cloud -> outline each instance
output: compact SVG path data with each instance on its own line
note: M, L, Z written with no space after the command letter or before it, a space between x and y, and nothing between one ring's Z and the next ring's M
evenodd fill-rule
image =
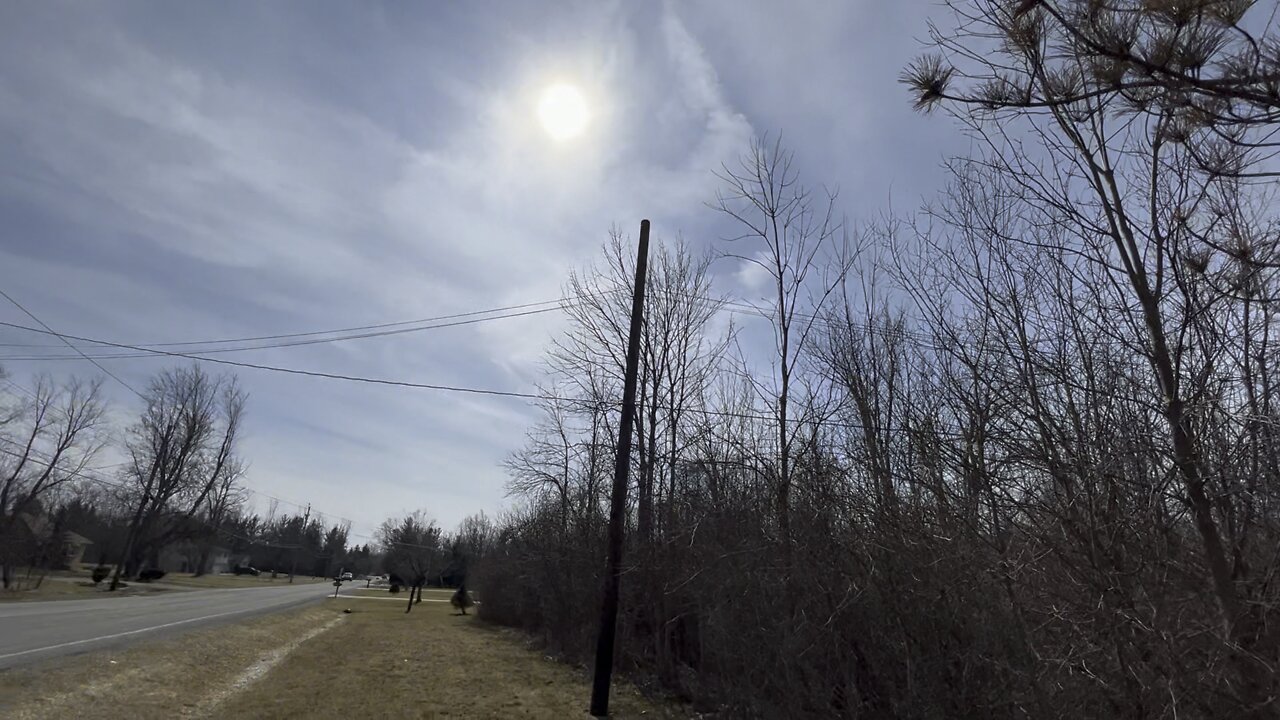
M769 262L769 256L763 251L756 251L751 259L745 258L738 260L739 265L734 277L740 286L751 296L755 296L767 291L773 279L766 266L761 264Z
M229 56L234 47L185 47L167 38L187 33L187 26L153 27L112 8L32 10L21 30L5 31L0 96L0 132L22 141L1 152L0 209L8 223L26 229L21 240L0 250L21 298L64 331L136 343L286 332L435 315L556 298L569 268L592 262L611 225L653 216L663 235L696 221L715 186L710 170L739 151L753 129L725 96L717 71L670 4L655 18L620 4L603 4L563 14L583 31L573 42L541 28L470 28L492 51L462 74L443 72L432 47L404 42L380 49L403 65L428 68L418 92L447 101L447 109L423 118L432 135L406 124L398 108L367 101L393 92L291 77L293 58L318 63L325 56L306 34L276 36L279 54L254 49L254 75ZM523 403L238 371L251 396L248 451L254 484L265 492L305 500L370 529L388 512L428 506L447 526L468 513L503 503L501 459L519 444L532 412ZM243 359L277 365L477 387L529 390L550 337L562 329L564 320L550 314L395 338L248 353ZM540 88L567 77L594 103L589 131L572 143L550 144L532 118ZM112 362L130 384L140 385L167 360ZM281 33L271 18L256 14L239 20L252 35ZM42 364L60 373L87 373L81 362ZM385 19L378 32L381 42L395 42L394 22ZM650 42L644 23L657 23L659 42ZM134 401L117 388L125 418Z
M861 202L888 180L912 188L940 151L892 95L895 55L882 56L917 12L858 3L794 9L762 5L579 3L551 7L514 2L483 14L434 5L361 6L302 16L277 6L245 6L214 12L185 8L39 3L6 12L0 38L0 217L9 232L0 254L0 280L56 329L132 343L283 333L435 316L558 298L569 268L589 265L615 224L633 236L641 218L651 218L658 240L682 235L700 252L724 234L720 219L704 207L718 186L712 171L743 152L757 129L785 129L810 184L841 183ZM238 373L250 394L248 451L256 488L359 521L358 532L370 532L384 515L424 507L449 527L467 513L503 504L502 458L520 444L533 413L524 402L337 382L245 370ZM402 336L247 353L236 358L291 367L482 388L530 390L551 337L565 329L563 317L550 313ZM586 134L568 143L550 143L534 119L538 95L553 82L577 83L593 107ZM724 290L745 295L761 290L761 277L749 267L723 261L715 267ZM110 367L137 386L169 360L112 361ZM84 362L7 363L19 379L33 370L91 374ZM116 387L116 404L126 418L137 401ZM44 342L5 331L0 342ZM881 13L891 31L880 31L871 13Z

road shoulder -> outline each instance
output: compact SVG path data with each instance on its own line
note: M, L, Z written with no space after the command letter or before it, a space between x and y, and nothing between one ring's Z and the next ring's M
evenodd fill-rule
M0 671L0 716L22 720L75 717L159 719L203 716L211 698L218 696L265 656L332 619L332 612L315 605L306 608L258 617L233 624L189 632L170 638L145 641L120 650L104 650Z

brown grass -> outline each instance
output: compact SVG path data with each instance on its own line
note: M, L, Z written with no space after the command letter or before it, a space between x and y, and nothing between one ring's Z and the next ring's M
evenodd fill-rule
M26 588L14 590L0 590L0 602L42 601L49 600L72 600L89 599L97 597L115 597L163 592L171 589L151 586L141 583L131 583L113 593L106 592L110 581L105 581L95 586L90 580L79 580L52 576L45 578L38 588Z
M479 623L473 615L457 616L448 604L422 602L407 616L402 604L342 598L326 604L332 613L349 606L354 612L335 628L300 647L262 682L235 697L222 708L226 716L240 718L301 718L367 716L426 718L546 718L585 717L590 692L589 679L583 672L551 660L527 648L520 635ZM617 683L613 694L612 717L685 717L680 708L660 706L643 699L632 685Z
M402 604L340 597L321 605L142 644L120 651L105 651L0 673L0 717L28 720L73 717L158 719L190 717L263 718L393 717L426 718L546 718L585 717L590 690L587 673L546 658L527 647L520 634L484 625L472 616L456 616L448 604L423 602L406 616ZM688 718L681 707L649 703L631 684L617 682L613 694L613 718ZM336 621L333 627L298 646L256 682L245 681L246 671L299 637Z
M312 606L304 610L257 618L228 626L182 634L172 638L144 642L122 650L101 651L25 667L0 671L0 717L22 720L80 717L150 720L201 716L222 717L219 709L206 707L207 700L235 681L243 671L275 647L333 617L331 611Z
M183 588L202 589L269 587L289 584L288 575L280 575L273 581L267 572L259 576L238 576L227 574L204 575L197 577L189 573L170 573L155 583L128 582L125 589L108 594L109 580L105 580L96 586L90 581L90 571L50 571L38 588L28 588L25 581L21 589L0 591L0 601L17 601L83 599L100 596L120 596L179 590ZM312 584L332 581L321 578L295 576L293 584Z
M167 575L158 582L195 588L232 588L281 586L289 584L289 579L287 575L280 575L273 581L268 572L259 576L222 574L208 574L197 577L188 573L172 573ZM333 582L322 578L295 576L293 584L311 584L323 582Z

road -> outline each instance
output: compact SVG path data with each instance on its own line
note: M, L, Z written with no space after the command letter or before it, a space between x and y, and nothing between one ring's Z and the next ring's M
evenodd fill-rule
M65 655L116 646L146 638L234 621L255 615L274 612L320 600L333 591L332 585L321 583L281 587L203 590L128 597L12 603L0 604L0 669Z

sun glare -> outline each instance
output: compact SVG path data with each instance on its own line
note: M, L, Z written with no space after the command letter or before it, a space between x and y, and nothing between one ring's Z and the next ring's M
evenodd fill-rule
M573 85L560 83L547 88L542 94L538 107L538 117L545 131L555 140L562 141L570 139L580 134L586 127L589 117L586 101L581 92Z

